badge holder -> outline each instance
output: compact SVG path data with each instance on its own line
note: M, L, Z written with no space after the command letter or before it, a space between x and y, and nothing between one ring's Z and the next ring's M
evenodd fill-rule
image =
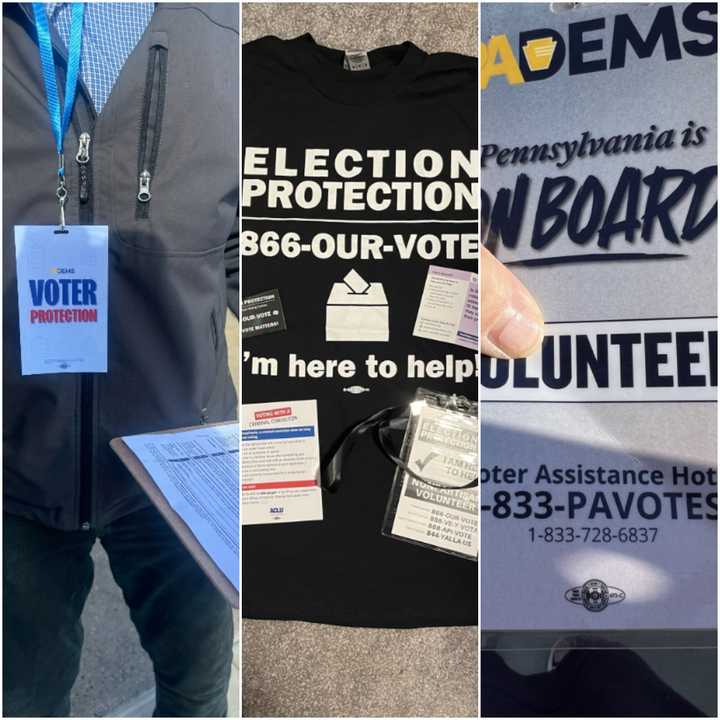
M66 74L65 93L61 104L58 92L54 54L45 4L33 3L33 9L49 116L57 158L57 184L55 192L59 216L59 225L14 225L20 349L20 368L22 376L61 373L107 373L108 281L109 232L106 225L66 225L68 191L65 172L64 138L70 123L77 90L83 30L84 3L73 2Z
M389 443L388 432L393 426L379 427L378 436L385 452L395 460L397 466L381 532L386 536L477 562L478 548L478 496L477 479L478 457L478 404L461 396L433 392L420 388L410 406L410 412L399 457L394 459Z

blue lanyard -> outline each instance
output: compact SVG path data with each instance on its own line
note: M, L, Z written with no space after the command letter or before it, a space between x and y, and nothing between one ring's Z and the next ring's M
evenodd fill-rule
M67 195L65 187L64 158L63 143L70 122L77 89L82 41L83 20L85 7L83 2L72 2L71 27L68 48L68 59L63 111L61 116L52 43L45 3L33 3L33 8L38 40L41 63L51 127L54 136L58 157L58 188L56 193L60 207L61 224L64 228L64 206Z

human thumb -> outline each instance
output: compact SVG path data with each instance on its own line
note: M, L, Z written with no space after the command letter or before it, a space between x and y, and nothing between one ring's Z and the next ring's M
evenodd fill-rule
M542 343L544 322L541 310L524 285L485 248L481 245L481 287L480 310L481 352L486 355L505 359L526 357L534 353Z

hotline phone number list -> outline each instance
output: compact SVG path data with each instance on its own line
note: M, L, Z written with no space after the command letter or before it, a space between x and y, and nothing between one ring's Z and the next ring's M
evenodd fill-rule
M553 528L547 527L530 528L531 539L549 542L651 542L645 523L663 519L700 521L717 520L717 472L714 467L700 468L675 464L669 471L645 468L638 470L579 466L561 468L539 465L532 474L528 468L514 468L497 466L483 467L480 474L482 492L481 513L497 520L546 520L549 525L567 520L574 523L586 521L598 526L604 522L628 522L624 530L596 527L583 529L576 527Z
M658 527L625 527L617 528L594 526L577 527L569 526L548 526L550 527L528 528L528 534L532 543L580 543L603 544L616 542L620 543L641 544L654 543L658 536Z
M573 521L580 520L595 521L651 521L663 518L674 520L717 520L717 493L674 491L573 491L561 492L517 490L513 492L502 490L483 497L480 513L489 515L498 520L550 520L556 517Z

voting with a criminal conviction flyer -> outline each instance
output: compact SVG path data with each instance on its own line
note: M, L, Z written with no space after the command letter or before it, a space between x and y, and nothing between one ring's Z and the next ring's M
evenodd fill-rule
M519 277L542 306L547 326L540 351L526 360L481 358L481 613L483 630L583 630L712 629L717 627L717 6L712 4L580 4L569 13L556 10L572 3L483 6L481 21L481 195L484 245Z

